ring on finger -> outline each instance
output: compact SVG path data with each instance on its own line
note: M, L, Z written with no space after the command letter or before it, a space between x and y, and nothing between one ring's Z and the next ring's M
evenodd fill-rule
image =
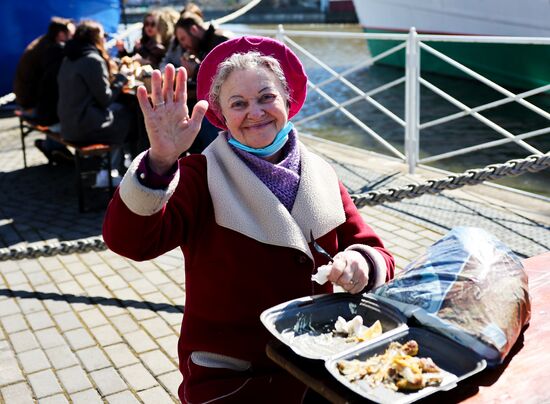
M355 286L358 282L358 281L351 279L353 280L350 280L349 284L352 286Z
M165 105L165 103L163 100L162 102L155 104L154 105L155 108L157 108Z

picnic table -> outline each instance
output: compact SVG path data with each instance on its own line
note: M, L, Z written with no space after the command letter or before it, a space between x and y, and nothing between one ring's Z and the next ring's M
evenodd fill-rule
M529 278L529 289L532 305L531 319L504 362L496 368L487 369L460 382L454 389L434 394L420 401L424 403L450 403L454 402L475 403L508 402L537 403L550 402L550 390L546 379L550 373L550 252L523 260L524 266ZM266 351L269 358L328 400L335 403L354 403L368 401L347 388L331 376L325 368L323 362L300 357L284 344L276 340L272 340L267 344Z

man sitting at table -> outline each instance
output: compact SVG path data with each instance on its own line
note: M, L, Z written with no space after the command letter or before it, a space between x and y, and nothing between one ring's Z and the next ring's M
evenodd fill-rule
M217 29L213 24L205 23L203 19L195 12L191 11L184 11L175 26L175 36L181 47L185 51L181 57L178 65L183 67L187 70L189 98L188 99L188 106L191 110L197 102L195 93L196 79L199 67L201 62L210 51L233 36L231 33ZM190 153L201 153L216 137L218 133L218 129L214 126L205 118L204 118L198 135L188 151ZM166 60L161 63L161 68L166 65Z
M52 17L46 34L37 38L30 43L23 53L18 64L13 85L17 104L24 110L23 114L37 124L51 126L55 132L55 126L59 121L56 109L58 96L57 85L57 74L64 56L64 43L73 37L75 26L72 20L58 17ZM36 139L35 145L51 162L62 163L72 160L72 155L66 147L50 139Z

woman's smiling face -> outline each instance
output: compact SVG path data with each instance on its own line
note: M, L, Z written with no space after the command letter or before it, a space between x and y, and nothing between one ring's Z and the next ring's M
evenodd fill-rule
M288 120L288 108L283 86L271 71L263 67L259 67L255 69L242 69L231 72L220 88L220 103L221 111L228 129L233 138L246 145L253 148L262 148L271 144L280 130L285 126Z

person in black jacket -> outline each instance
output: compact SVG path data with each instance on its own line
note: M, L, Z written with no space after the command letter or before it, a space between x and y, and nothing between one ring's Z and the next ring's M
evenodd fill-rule
M131 140L131 136L135 131L136 118L127 106L116 101L128 79L124 75L118 74L113 74L109 57L104 47L104 34L103 27L97 22L88 20L80 23L77 28L73 39L66 44L65 51L66 56L63 61L58 75L59 95L57 109L61 125L61 134L63 138L69 141L82 144L97 143L104 143L120 146ZM113 167L121 168L121 146L117 152L113 154ZM99 174L102 178L106 178L107 171Z

